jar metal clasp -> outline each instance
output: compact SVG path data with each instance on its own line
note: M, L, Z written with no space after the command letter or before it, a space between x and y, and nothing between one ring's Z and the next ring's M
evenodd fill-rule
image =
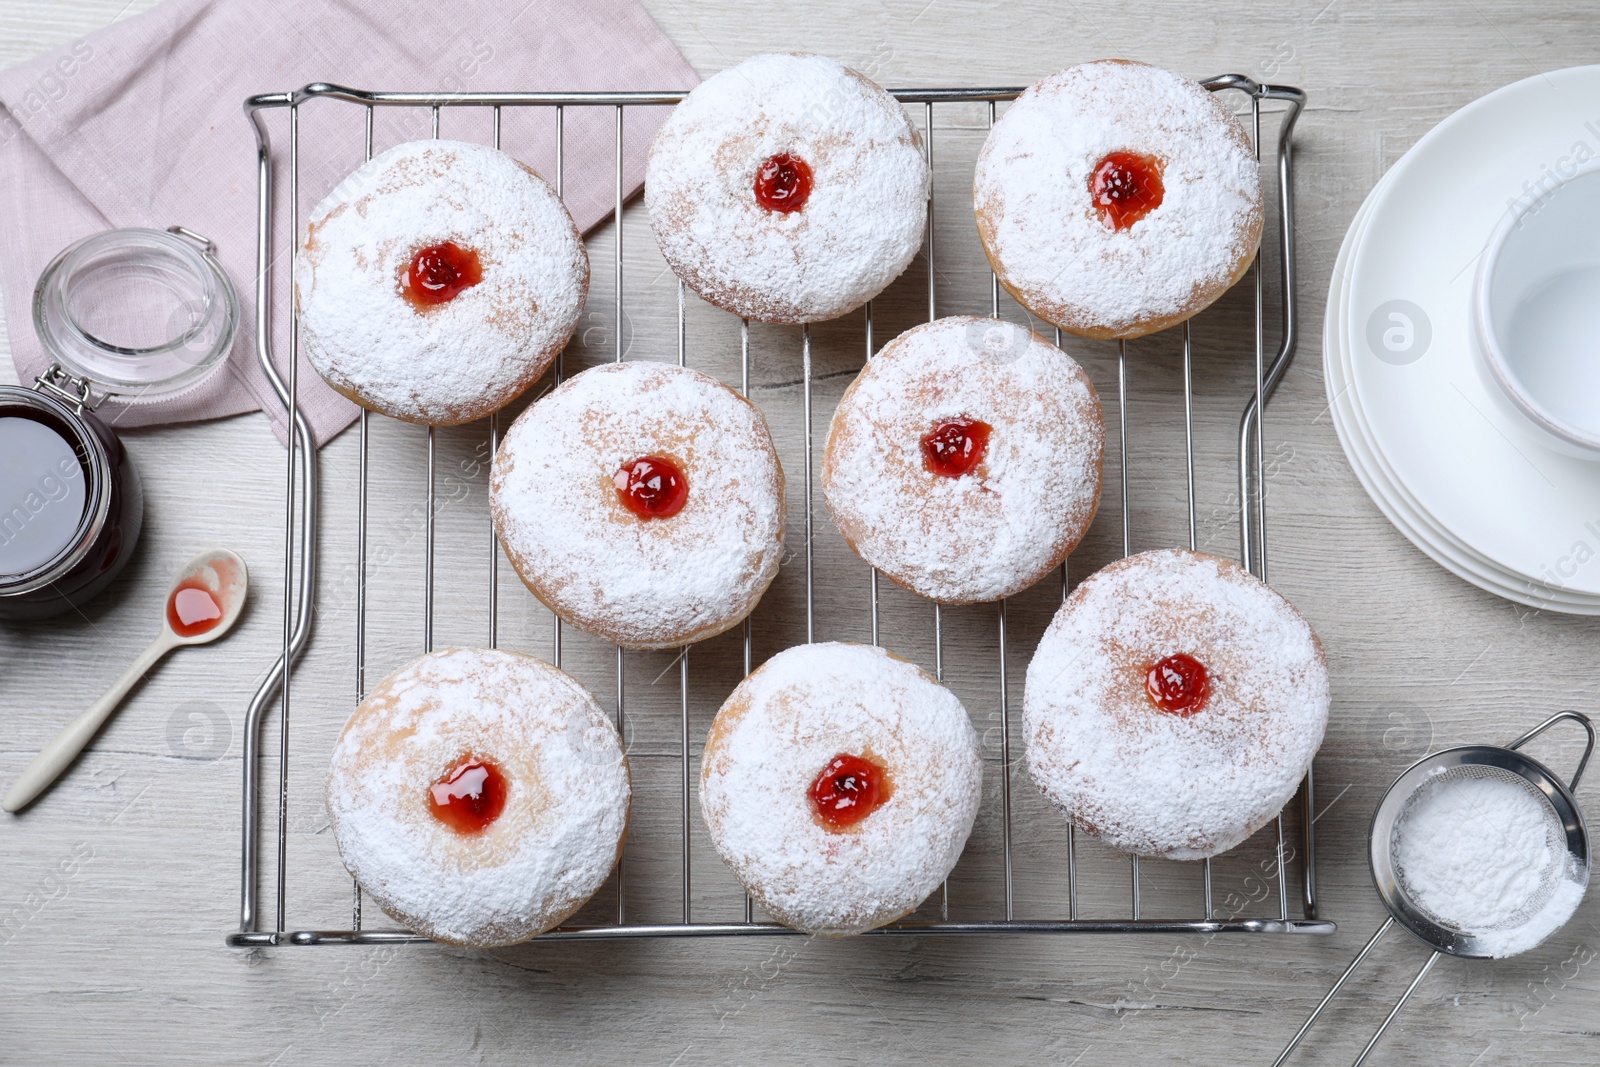
M201 246L202 251L208 256L215 257L218 251L216 243L211 239L184 226L175 224L167 227L168 232L188 239Z
M108 396L93 397L89 379L70 374L58 363L53 363L35 380L34 389L51 394L73 407L79 415L95 411L105 402Z

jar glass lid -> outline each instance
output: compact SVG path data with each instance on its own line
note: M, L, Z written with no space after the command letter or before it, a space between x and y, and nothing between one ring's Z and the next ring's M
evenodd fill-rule
M68 247L45 268L33 295L34 324L44 348L65 370L125 404L166 399L201 382L227 357L238 324L238 298L209 241L178 226L168 231L142 228L115 229L92 235Z

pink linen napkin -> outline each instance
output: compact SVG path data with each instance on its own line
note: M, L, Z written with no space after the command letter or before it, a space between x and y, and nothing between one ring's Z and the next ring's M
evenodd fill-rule
M655 90L691 87L697 80L692 68L635 0L306 0L277 5L251 0L169 0L153 10L0 74L0 190L6 213L0 228L0 280L14 361L20 380L29 386L49 362L32 329L31 292L41 270L58 251L81 237L110 227L183 225L213 239L241 298L241 327L225 368L197 389L170 400L143 404L106 403L101 415L121 427L192 421L261 409L286 440L287 417L255 359L256 156L254 134L241 106L247 97L324 81L362 89L462 92L525 90ZM611 107L566 109L564 167L566 202L585 232L608 216L614 203L615 113ZM364 158L364 108L318 99L300 107L300 226L320 198ZM274 354L287 380L288 112L265 112L275 157ZM502 147L554 181L555 129L552 109L528 108L503 110ZM301 356L298 378L301 405L320 444L354 420L356 408L322 382ZM640 186L645 152L666 108L630 108L624 126L624 186L630 194ZM377 109L374 151L432 134L427 109ZM487 108L445 108L440 136L490 143L493 117Z

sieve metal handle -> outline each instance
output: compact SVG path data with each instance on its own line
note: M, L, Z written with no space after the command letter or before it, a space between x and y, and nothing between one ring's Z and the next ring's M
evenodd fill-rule
M1504 747L1515 751L1562 720L1571 720L1579 723L1587 733L1587 742L1585 750L1567 784L1568 792L1575 792L1586 768L1596 744L1596 730L1589 717L1576 711L1566 710L1553 715L1545 721Z
M1404 992L1353 1063L1351 1067L1361 1067L1395 1018L1409 999L1437 962L1442 954L1438 951L1434 951Z
M1348 980L1365 960L1381 938L1395 925L1396 920L1391 915L1379 928L1334 984L1271 1066L1281 1067L1303 1040L1317 1020Z

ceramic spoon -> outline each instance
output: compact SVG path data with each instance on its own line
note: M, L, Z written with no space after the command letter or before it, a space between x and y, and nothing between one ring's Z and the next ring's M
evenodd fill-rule
M234 552L214 548L191 559L171 582L165 601L161 632L102 697L64 728L26 768L0 803L5 812L16 812L42 794L83 750L134 685L167 653L178 647L210 643L227 633L237 621L246 598L248 581L245 563Z

